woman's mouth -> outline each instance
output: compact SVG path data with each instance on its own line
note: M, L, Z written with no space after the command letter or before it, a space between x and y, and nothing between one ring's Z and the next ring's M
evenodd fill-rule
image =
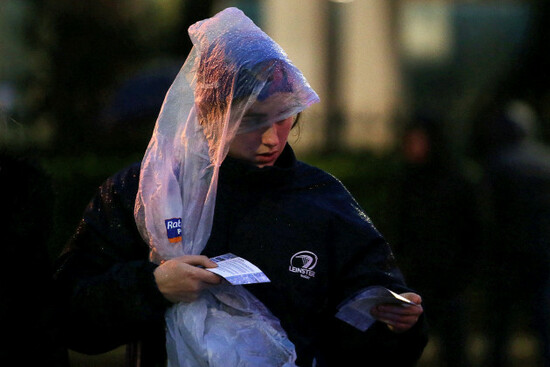
M277 157L277 151L272 151L274 152L260 153L256 155L258 160L259 161L263 163L274 161Z

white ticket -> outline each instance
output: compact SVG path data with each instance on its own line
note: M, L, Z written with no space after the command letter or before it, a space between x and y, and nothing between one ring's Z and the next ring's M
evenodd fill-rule
M230 283L234 285L261 283L270 282L270 279L255 265L243 258L237 256L231 253L225 254L210 259L217 263L219 267L213 268L207 268L205 269L219 275L225 279Z
M396 304L406 306L414 305L416 304L398 294L382 286L373 286L367 288L355 296L339 305L338 308L339 309L335 316L362 331L366 330L376 321L370 312L373 307L380 304Z

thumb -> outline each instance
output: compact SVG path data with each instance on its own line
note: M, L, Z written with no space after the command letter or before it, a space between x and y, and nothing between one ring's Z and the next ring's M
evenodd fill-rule
M416 304L420 305L422 303L422 299L421 296L415 293L411 292L401 293L400 295L405 298Z
M217 267L218 265L207 257L203 255L185 255L174 259L183 263L184 263L195 266L202 266L206 268L210 268Z

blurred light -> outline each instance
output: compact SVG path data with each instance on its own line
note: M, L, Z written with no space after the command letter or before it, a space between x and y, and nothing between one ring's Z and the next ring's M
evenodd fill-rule
M445 3L408 3L402 6L400 16L400 32L401 44L404 55L408 60L423 61L445 61L452 55L453 42L451 16L451 9L449 5Z
M355 0L329 0L330 2L339 3L350 3L354 1Z

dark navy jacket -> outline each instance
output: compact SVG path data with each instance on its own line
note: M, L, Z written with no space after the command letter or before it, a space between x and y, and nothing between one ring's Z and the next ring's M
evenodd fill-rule
M420 355L427 341L423 318L414 328L403 334L394 334L378 323L366 332L361 332L334 317L337 305L356 292L370 285L380 284L398 292L409 291L402 279L389 246L343 185L332 176L318 169L296 160L288 145L274 167L258 168L231 158L225 159L221 170L212 233L203 254L211 257L230 252L243 257L255 264L271 279L271 283L247 286L280 320L297 349L299 365L311 365L314 357L319 365L343 365L348 361L366 360L375 363L413 365ZM133 217L133 208L139 182L139 163L118 173L101 186L97 195L85 211L83 220L59 261L56 278L67 313L66 334L71 348L89 353L102 352L137 339L146 340L152 360L159 360L163 344L163 312L169 305L157 289L153 276L155 265L148 261L148 247L139 236Z

